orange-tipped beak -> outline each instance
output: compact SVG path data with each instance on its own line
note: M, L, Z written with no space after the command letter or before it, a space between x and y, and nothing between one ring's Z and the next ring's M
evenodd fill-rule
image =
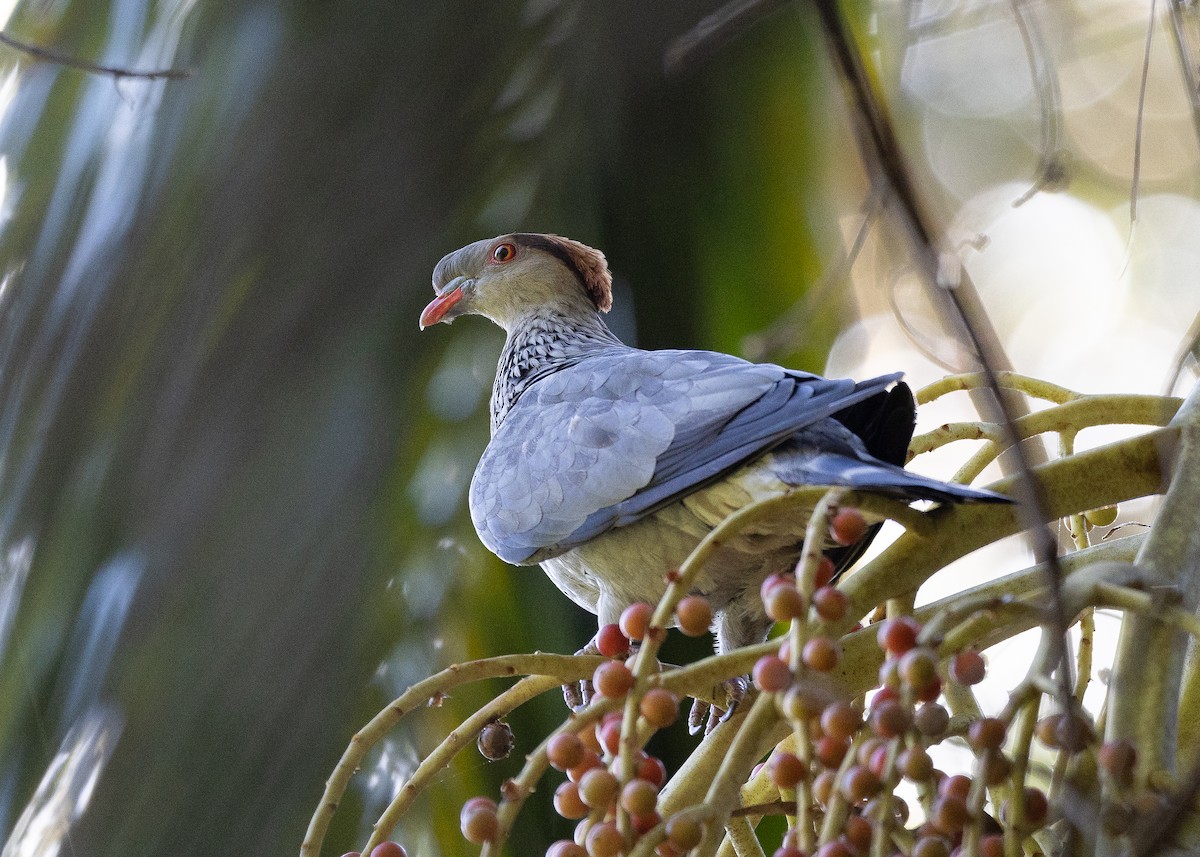
M426 306L420 316L419 325L422 330L443 320L449 310L463 298L462 286L458 286L439 295Z

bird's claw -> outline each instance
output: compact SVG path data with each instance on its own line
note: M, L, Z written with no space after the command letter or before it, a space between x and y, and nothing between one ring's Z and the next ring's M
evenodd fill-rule
M586 678L577 682L567 683L562 686L565 704L574 712L590 705L595 695L594 687L591 680ZM574 654L578 655L601 655L596 636L594 637L582 648ZM628 655L636 654L640 644L632 641Z
M714 695L718 695L723 689L727 699L726 707L722 708L700 699L695 700L689 713L688 728L690 734L695 735L703 729L705 737L711 733L717 726L726 721L732 716L740 702L744 699L749 689L749 679L745 676L739 676L726 681L714 689Z
M564 700L568 708L573 711L577 711L589 705L594 695L594 688L590 679L585 678L577 682L566 683L562 687ZM595 635L585 646L576 652L576 656L585 655L595 655L600 654Z

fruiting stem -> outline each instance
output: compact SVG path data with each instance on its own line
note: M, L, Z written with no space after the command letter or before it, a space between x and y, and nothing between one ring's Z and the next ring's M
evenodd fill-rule
M912 533L903 534L879 556L849 576L840 586L854 605L872 605L916 589L938 569L980 547L1021 530L1014 508L989 504L974 504L951 507L942 506L927 514L934 531L928 538ZM1175 429L1153 430L1142 435L1045 464L1036 469L1046 499L1046 513L1052 520L1069 514L1160 492L1161 488L1160 443L1176 435ZM1010 477L991 486L1000 492L1012 491L1013 481ZM848 619L835 627L843 631L853 621Z
M1081 397L1079 393L1055 384L1011 371L999 371L994 374L1001 388L1013 389L1034 397L1060 404ZM989 384L986 374L982 372L970 372L946 376L922 388L914 394L918 405L927 404L948 393L986 388Z
M300 850L300 857L315 857L319 854L331 820L354 773L359 770L367 753L406 715L462 684L491 678L524 675L553 676L555 685L586 678L602 659L538 653L534 655L509 655L453 665L412 686L378 713L369 723L356 733L327 781L324 793L310 822Z
M1020 707L1012 721L1015 727L1011 730L1015 735L1012 750L1011 795L1008 803L1009 815L1004 821L1004 841L1006 857L1022 857L1022 830L1025 820L1024 794L1030 755L1039 702L1038 695L1030 695Z
M770 724L778 718L775 693L762 693L754 701L745 719L741 724L704 798L704 804L712 810L716 819L728 819L740 796L740 788L747 772L761 752ZM722 825L708 824L698 854L703 855L714 853L720 841Z
M1106 739L1130 741L1138 750L1135 785L1144 787L1153 771L1174 771L1176 767L1178 704L1188 639L1159 615L1130 615L1122 625L1110 694L1111 703ZM1170 485L1153 527L1136 562L1149 574L1175 584L1182 598L1184 611L1193 612L1200 601L1200 401L1200 384L1196 386L1166 430L1159 435L1164 472L1170 475ZM1097 846L1099 855L1117 854L1123 846L1113 837L1102 833Z
M742 816L733 816L726 822L726 835L718 852L718 857L731 851L737 857L766 857L763 849L758 840L749 818Z
M447 736L420 764L377 821L363 852L369 854L374 847L388 838L400 819L423 789L430 783L438 772L445 768L459 751L472 744L480 729L494 718L508 714L514 709L544 692L562 686L558 676L537 676L523 678L513 686L488 702ZM501 814L501 836L506 833L505 815Z

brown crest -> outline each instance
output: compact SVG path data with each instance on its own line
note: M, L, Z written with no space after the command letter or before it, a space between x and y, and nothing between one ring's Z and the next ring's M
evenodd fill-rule
M603 253L574 240L555 235L532 233L519 233L513 236L519 244L548 252L556 257L575 273L597 309L602 312L608 312L612 305L612 278Z

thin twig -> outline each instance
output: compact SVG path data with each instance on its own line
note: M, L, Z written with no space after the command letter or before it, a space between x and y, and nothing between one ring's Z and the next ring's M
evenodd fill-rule
M1156 0L1151 0L1145 40L1144 51L1136 117L1132 174L1130 197L1130 224L1136 222L1137 217L1136 210L1141 168L1145 100L1148 82L1148 75L1155 24Z
M664 70L667 75L675 75L712 53L736 34L785 5L788 0L734 0L716 11L706 16L689 31L675 40L668 48L664 56Z
M937 243L884 109L874 95L860 57L853 44L834 0L819 0L816 5L835 61L849 90L859 122L859 144L870 171L880 173L891 186L913 236L914 252L929 281L942 287L976 353L994 400L1020 476L1013 487L1036 558L1046 564L1054 632L1058 635L1062 705L1068 705L1073 684L1066 635L1069 617L1064 615L1061 594L1061 572L1057 562L1057 541L1046 525L1046 504L1042 488L1032 473L1033 463L1015 431L1013 402L1001 391L997 371L1010 368L995 334L961 265L936 250Z
M1168 6L1171 31L1187 92L1193 123L1198 142L1200 142L1200 77L1197 72L1196 56L1190 52L1184 27L1184 9L1186 0L1171 0Z
M758 360L768 359L772 354L782 348L803 341L806 330L822 307L829 305L828 298L835 287L843 285L849 276L884 203L886 188L880 184L875 184L860 209L861 221L849 248L823 271L818 281L806 291L805 296L764 329L745 338L742 347L749 359Z
M1031 78L1036 88L1040 102L1041 122L1041 147L1039 173L1029 189L1012 204L1017 208L1042 189L1062 186L1067 174L1061 149L1061 98L1056 74L1051 63L1045 60L1046 51L1045 42L1035 17L1028 17L1023 7L1026 0L1010 0L1015 23L1022 40L1028 63Z
M165 79L176 80L190 77L193 73L193 69L176 69L172 68L147 70L139 70L93 63L75 58L65 54L20 40L0 30L0 43L33 57L59 65L84 71L93 74L108 75L118 79L130 78L135 79Z

